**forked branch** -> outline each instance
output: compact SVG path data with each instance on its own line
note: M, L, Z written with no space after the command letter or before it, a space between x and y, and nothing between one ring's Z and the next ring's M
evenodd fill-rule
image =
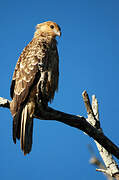
M45 108L45 109L41 106L37 106L35 112L34 117L39 119L48 120L55 120L66 124L73 127L77 128L81 130L87 134L95 140L101 145L110 153L114 155L118 160L119 158L119 148L109 139L103 134L103 132L95 128L88 122L87 122L86 118L74 115L69 114L59 111L53 109L49 107ZM0 98L0 107L10 108L10 101L6 99L2 98Z
M110 153L101 145L96 141L95 142L97 147L102 158L105 165L105 167L102 166L102 168L98 163L99 168L100 168L102 169L98 169L96 170L102 172L106 174L108 179L111 179L111 177L115 177L117 179L115 180L119 180L119 170L118 166L116 162L113 158L111 153ZM88 117L87 121L94 127L101 131L102 133L102 130L100 126L99 115L98 107L98 103L96 98L93 94L92 99L92 107L88 96L88 95L86 91L84 91L83 94L82 94L85 105L87 111Z

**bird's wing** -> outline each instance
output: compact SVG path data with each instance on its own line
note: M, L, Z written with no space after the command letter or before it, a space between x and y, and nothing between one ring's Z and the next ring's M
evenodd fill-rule
M38 66L39 59L38 59L36 51L37 51L37 46L36 46L34 41L31 41L25 48L22 53L16 65L15 71L14 72L12 81L10 91L11 96L13 100L13 109L11 106L11 110L13 117L18 110L19 110L20 106L27 98L32 88L37 82L37 81L39 78L40 74ZM42 59L42 55L41 53L41 57Z
M12 99L13 99L10 105L10 109L13 117L13 139L16 144L16 136L19 140L20 136L21 118L22 111L28 99L32 88L34 88L38 81L40 77L40 73L41 74L38 67L38 64L43 57L44 57L43 53L42 48L38 48L37 41L33 40L25 47L25 48L20 56L16 65L12 80L11 87L10 91ZM40 57L39 55L40 53Z

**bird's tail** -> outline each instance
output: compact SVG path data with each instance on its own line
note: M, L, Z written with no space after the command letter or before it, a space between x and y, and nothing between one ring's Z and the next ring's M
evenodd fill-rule
M20 139L21 148L24 153L24 155L28 154L31 150L32 146L32 142L33 126L33 108L31 104L29 103L27 104L26 104L22 111L21 118Z

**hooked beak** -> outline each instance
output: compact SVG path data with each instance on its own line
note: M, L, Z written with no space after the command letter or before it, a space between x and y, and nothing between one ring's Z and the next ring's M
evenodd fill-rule
M61 31L59 31L56 33L58 34L56 35L60 37L61 35Z
M60 38L61 34L61 31L57 31L55 29L54 31L57 37L58 35Z

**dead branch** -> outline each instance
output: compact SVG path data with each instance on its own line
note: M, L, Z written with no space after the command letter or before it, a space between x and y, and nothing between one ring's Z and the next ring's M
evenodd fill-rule
M89 163L95 166L97 166L95 167L99 169L97 170L96 168L96 171L99 171L101 169L106 170L106 169L105 165L101 162L95 154L93 149L91 145L89 143L88 148L91 154L91 159L90 157ZM113 180L115 179L111 176L103 172L103 173L107 178L109 180Z
M88 122L87 122L86 118L73 115L69 114L59 111L53 109L49 107L45 108L40 105L37 107L36 107L34 115L35 118L46 120L55 120L66 124L73 127L77 128L81 130L87 134L95 140L101 145L109 152L114 155L118 160L119 158L119 148L109 139L104 135L104 133L99 130L95 128ZM0 107L10 108L10 101L6 99L2 98L0 98Z
M108 179L111 177L109 176L114 177L118 180L117 174L119 174L119 170L118 166L116 162L113 158L111 154L101 145L96 141L95 142L96 144L100 154L104 162L105 166L105 168L98 169L96 170L104 173L107 175ZM98 104L97 100L95 96L92 96L92 107L88 96L88 95L86 91L84 91L82 95L84 100L85 106L87 111L88 117L87 121L94 127L101 131L102 133L102 130L100 126L99 115L98 108Z

